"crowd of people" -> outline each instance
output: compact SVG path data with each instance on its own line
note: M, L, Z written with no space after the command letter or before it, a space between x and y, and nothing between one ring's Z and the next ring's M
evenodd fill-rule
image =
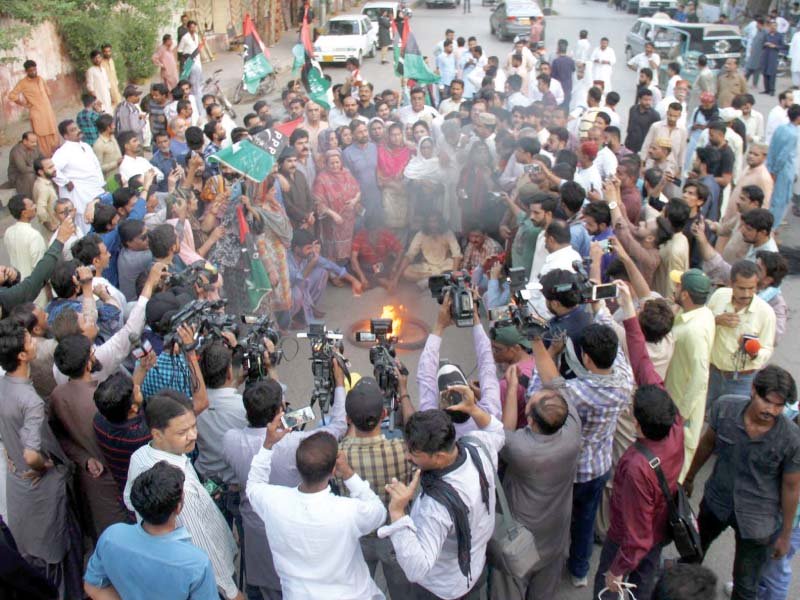
M594 41L582 30L574 49L562 38L551 53L538 38L516 42L508 56L486 56L477 39L448 30L429 60L441 84L378 92L350 59L345 80L334 85L331 110L307 98L299 81L288 82L278 107L259 99L239 126L203 88L195 22L187 21L174 47L169 35L153 58L164 80L143 89L117 83L110 45L91 52L82 111L58 124L33 60L11 98L30 108L32 126L12 151L10 212L15 221L3 236L10 264L0 268L0 435L8 458L7 515L0 537L0 580L19 598L340 598L483 598L556 599L565 567L573 586L606 600L630 587L638 600L705 600L715 597L716 577L698 564L670 564L661 556L670 539L671 497L680 486L690 495L698 472L715 455L696 519L703 553L730 526L737 547L726 589L735 600L786 600L800 537L800 435L796 384L791 374L769 361L787 330L788 304L780 288L789 270L777 236L789 210L800 215L797 182L800 109L788 88L765 116L755 110L749 72L732 57L715 77L701 55L701 74L691 86L674 62L659 83L660 57L651 44L627 62L639 81L624 135L612 78L617 58L606 37ZM198 340L198 325L178 318L194 300L230 314L273 314L281 336L320 321L329 284L360 294L371 288L428 287L429 278L450 272L469 274L477 381L439 355L446 328L454 325L451 295L445 297L417 365L416 398L398 362L397 416L404 439L384 435L385 393L371 376L349 381L338 361L332 361L333 402L320 427L293 428L284 420L294 384L281 380L274 339L263 340L263 369L254 377L241 339L224 328ZM513 577L490 552L498 491L506 494L513 518L533 534L539 557L525 578ZM214 158L219 151L277 126L291 131L272 172L259 184ZM528 330L486 315L523 298L545 326ZM591 295L599 283L615 289L607 301ZM602 542L597 570L589 573L593 544ZM176 64L191 60L189 80L178 79ZM510 284L522 272L525 294ZM374 581L379 562L385 584Z

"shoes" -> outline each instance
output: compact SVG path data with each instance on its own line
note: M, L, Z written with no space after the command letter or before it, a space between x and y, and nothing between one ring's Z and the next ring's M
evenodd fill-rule
M575 576L570 574L570 577L572 585L577 588L583 588L588 586L588 579L586 576L580 577Z
M319 310L313 307L312 311L315 318L320 319L324 318L326 314L324 311Z
M723 590L724 594L728 597L731 597L734 585L732 581L728 582L726 582L723 586Z

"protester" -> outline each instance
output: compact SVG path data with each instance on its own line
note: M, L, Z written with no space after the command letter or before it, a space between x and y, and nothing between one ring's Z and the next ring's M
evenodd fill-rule
M44 79L38 75L37 63L29 59L22 64L26 76L18 82L8 94L9 100L29 110L31 124L31 128L38 138L39 148L44 157L51 157L59 145L58 134L64 135L56 128L56 118L50 100L50 91Z

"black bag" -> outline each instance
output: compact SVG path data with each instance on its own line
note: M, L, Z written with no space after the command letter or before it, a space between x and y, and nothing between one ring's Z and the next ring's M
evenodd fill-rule
M660 465L660 459L652 454L649 449L637 441L634 445L638 451L646 457L650 466L656 474L661 488L667 502L669 511L668 522L670 536L676 547L681 558L684 562L697 563L701 562L704 556L699 535L696 518L682 485L679 484L674 499Z

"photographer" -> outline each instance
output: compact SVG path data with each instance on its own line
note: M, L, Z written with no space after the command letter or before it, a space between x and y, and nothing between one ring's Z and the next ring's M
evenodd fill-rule
M125 307L126 301L125 295L103 276L97 274L105 274L112 260L112 255L100 236L96 234L88 234L73 244L72 251L73 257L83 265L92 267L95 273L92 283L94 289L100 287L105 288L107 297L101 293L96 294L105 302L115 305L121 310ZM116 275L116 265L113 271ZM116 257L113 258L116 263Z
M165 264L170 273L177 273L183 271L187 266L181 259L179 255L180 248L175 230L173 226L168 224L161 224L148 231L148 245L153 257L154 261Z
M440 408L440 399L442 392L446 391L446 382L458 380L466 384L466 378L459 368L452 365L445 365L441 369L439 355L444 330L453 324L451 312L452 299L450 294L446 294L439 311L438 316L419 359L417 374L417 381L420 395L418 411ZM477 404L489 414L499 419L502 412L500 401L500 388L496 372L496 367L492 354L491 342L481 324L476 303L474 303L472 332L474 347L477 360L478 377L480 384L480 396ZM469 420L455 424L456 433L460 437L475 429L475 424Z
M534 338L532 344L537 370L528 389L530 395L546 386L557 385L567 401L577 409L582 421L582 445L574 489L570 551L567 565L574 587L588 586L588 572L592 549L595 518L605 484L610 477L613 439L619 413L628 404L634 383L631 368L623 353L616 334L609 324L611 320L603 303L596 303L597 321L585 327L577 343L580 354L580 363L574 366L576 377L566 380L561 377L557 366L541 338Z
M146 308L155 288L159 284L165 266L156 262L151 268L141 293L131 312L126 324L105 342L94 347L95 356L100 366L98 370L92 373L92 381L102 382L116 372L132 350L131 338L141 337L145 322ZM81 334L95 342L99 328L83 314L78 314L66 308L54 321L52 327L55 337L59 340L68 335ZM54 367L53 375L57 383L62 384L67 382L67 376ZM87 299L92 303L94 297L89 295Z
M0 316L7 316L14 306L27 302L32 302L38 295L47 282L62 255L64 244L75 234L75 226L72 219L68 217L60 225L49 248L36 264L28 277L20 281L19 272L12 267L0 266Z
M445 410L426 410L415 413L405 425L405 436L409 458L420 470L416 472L409 485L395 480L387 487L390 497L388 512L391 524L377 530L380 538L390 537L398 562L409 580L417 583L416 599L451 598L479 600L485 581L486 548L495 526L495 478L493 472L498 462L497 453L504 445L505 438L501 422L480 408L471 389L464 384L451 390L460 395L461 401ZM462 413L474 423L470 439L457 439L453 416L449 413ZM414 502L408 515L406 510L421 483L424 491Z
M501 402L503 410L505 416L507 403L516 408L517 420L516 429L524 428L526 423L525 409L526 405L525 391L532 375L535 365L531 351L530 341L524 337L514 325L502 327L493 327L489 332L493 357L498 368L504 372L503 378L499 381ZM512 372L512 367L514 376L513 383L509 376ZM523 380L517 385L518 380Z

